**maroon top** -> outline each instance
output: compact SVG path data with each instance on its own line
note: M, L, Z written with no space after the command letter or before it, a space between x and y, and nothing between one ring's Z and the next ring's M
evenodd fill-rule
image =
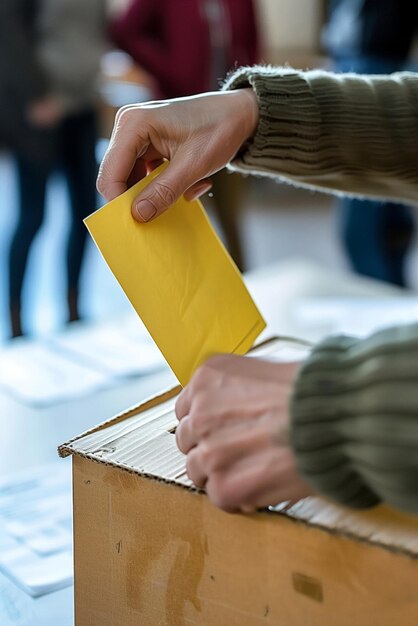
M126 11L111 25L111 36L118 47L130 54L137 64L152 76L158 85L158 97L169 98L195 94L217 88L215 77L220 80L224 78L227 71L241 65L250 65L259 62L259 42L253 0L132 0ZM215 18L210 20L208 16L208 9L215 9ZM218 75L220 68L220 51L224 66L222 75ZM221 29L216 28L216 19ZM222 52L218 49L221 40Z

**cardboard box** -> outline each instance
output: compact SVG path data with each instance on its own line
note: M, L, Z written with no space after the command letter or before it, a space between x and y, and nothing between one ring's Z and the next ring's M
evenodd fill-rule
M175 388L120 415L60 447L61 456L73 455L76 626L128 626L179 625L253 626L265 624L327 626L411 626L418 623L418 519L382 507L366 512L352 512L317 498L308 498L293 506L284 505L252 515L227 514L214 507L203 492L195 488L186 475L183 456L176 447L174 433L177 422L173 410L179 388ZM307 348L278 340L266 348L272 358L286 358Z

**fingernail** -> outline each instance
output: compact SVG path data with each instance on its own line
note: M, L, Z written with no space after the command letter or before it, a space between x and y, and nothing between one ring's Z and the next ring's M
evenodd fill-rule
M146 200L141 200L135 204L134 208L140 220L145 222L149 221L153 217L154 217L157 212L157 210L153 204Z

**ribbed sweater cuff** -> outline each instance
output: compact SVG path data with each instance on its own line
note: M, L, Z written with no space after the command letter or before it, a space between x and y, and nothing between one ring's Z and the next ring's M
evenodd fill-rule
M418 324L383 331L363 340L342 336L332 337L317 346L301 370L295 386L291 407L291 440L301 472L315 490L345 505L357 508L366 508L384 501L404 510L418 512Z
M235 157L228 168L243 173L256 173L305 188L354 197L382 198L418 204L418 154L417 145L418 119L416 113L418 82L416 74L406 72L384 77L347 74L334 74L320 70L301 72L288 68L265 66L240 68L226 80L223 90L251 87L256 94L259 108L259 124L254 136Z
M280 178L279 173L288 181L286 173L293 173L295 162L300 164L300 172L311 172L317 168L317 157L312 157L314 150L316 151L320 134L320 112L309 84L300 72L284 67L257 66L241 68L229 77L223 85L223 90L227 90L252 87L256 95L259 106L259 125L253 138L237 156L230 165L230 169L244 173L257 171ZM270 160L274 173L269 167Z

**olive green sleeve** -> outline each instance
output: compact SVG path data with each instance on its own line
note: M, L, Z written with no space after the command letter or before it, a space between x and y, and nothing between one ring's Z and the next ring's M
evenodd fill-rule
M331 337L319 344L301 369L294 391L291 407L291 440L301 472L314 489L346 505L358 508L365 508L382 501L404 510L418 513L418 324L383 330L363 340L342 336Z
M300 186L332 193L360 197L393 199L418 204L418 74L405 72L386 76L361 76L353 74L336 74L319 70L303 72L287 68L264 66L240 68L226 80L223 90L252 87L257 97L260 114L256 133L230 165L230 169L244 173L260 174Z

